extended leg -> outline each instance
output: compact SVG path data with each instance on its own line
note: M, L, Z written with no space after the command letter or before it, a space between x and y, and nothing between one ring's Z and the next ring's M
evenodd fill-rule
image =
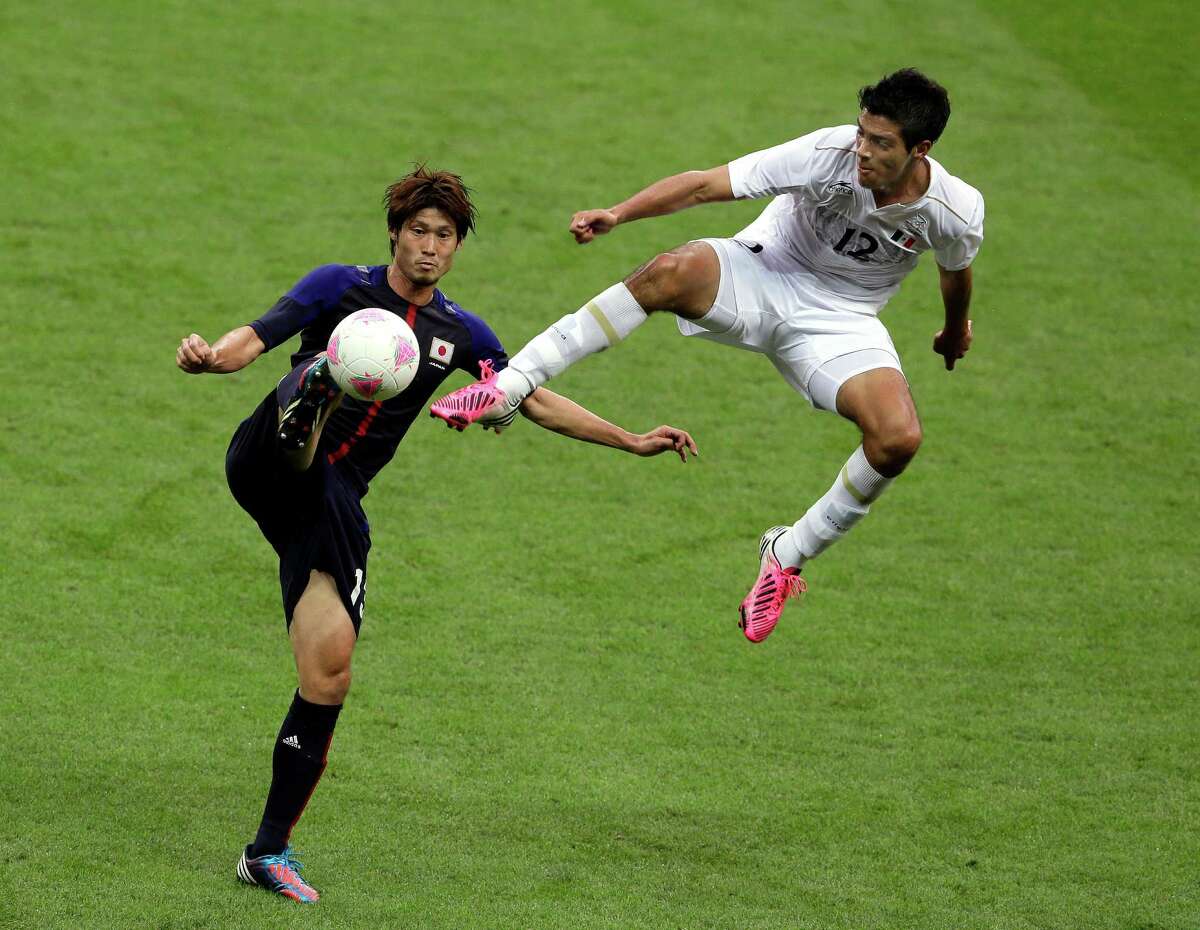
M660 255L635 271L627 279L603 291L574 313L568 314L537 336L510 359L509 366L501 373L451 393L431 406L431 414L461 428L503 407L514 408L531 392L578 361L619 343L656 311L670 312L701 323L716 299L721 274L719 261L710 244L694 241Z
M711 245L694 241L658 256L639 268L624 280L598 295L573 314L566 315L530 342L510 360L509 367L499 375L498 385L513 400L519 399L581 359L615 345L624 339L654 312L671 312L695 321L707 313L716 296L720 278L720 265Z

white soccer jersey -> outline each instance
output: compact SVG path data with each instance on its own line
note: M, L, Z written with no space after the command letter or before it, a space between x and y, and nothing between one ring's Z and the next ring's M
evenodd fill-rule
M736 236L779 249L813 274L822 287L840 296L867 302L878 312L917 263L920 253L932 249L940 267L958 271L971 264L983 239L984 202L980 193L929 157L930 181L927 192L915 202L876 208L874 194L858 182L854 150L856 126L846 125L817 131L777 146L741 157L728 165L734 195L740 200L777 195L755 222Z

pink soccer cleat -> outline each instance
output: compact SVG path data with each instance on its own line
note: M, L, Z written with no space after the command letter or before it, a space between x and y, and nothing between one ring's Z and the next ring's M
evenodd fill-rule
M757 643L763 641L775 628L788 598L802 595L806 590L806 582L800 577L799 568L782 568L773 553L773 543L789 527L777 526L764 533L760 542L760 572L753 586L739 607L740 618L738 624L749 641Z
M496 385L497 376L489 359L480 361L481 380L454 391L430 405L430 415L440 419L461 432L469 425L477 421L499 404L508 405L506 394Z

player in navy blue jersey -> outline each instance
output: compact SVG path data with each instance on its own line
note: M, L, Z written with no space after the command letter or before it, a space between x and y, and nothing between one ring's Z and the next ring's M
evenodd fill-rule
M370 531L361 503L372 478L390 461L413 421L446 377L456 369L475 377L482 366L501 371L507 364L506 353L490 326L446 297L437 287L475 221L475 211L460 177L420 167L388 188L384 199L393 260L386 266L325 265L309 273L261 317L210 344L194 332L182 341L175 360L184 372L234 373L299 332L301 344L291 358L291 370L234 433L226 458L227 479L236 501L252 516L279 556L283 607L300 683L274 745L271 785L257 836L243 851L236 870L240 879L298 901L315 902L319 894L302 878L288 840L323 772L335 724L349 688L351 659L364 611ZM343 394L333 380L324 351L334 327L348 314L367 307L383 308L403 318L417 336L422 360L414 380L403 392L385 402L363 402ZM631 434L543 387L531 394L520 407L522 414L544 428L578 439L649 456L673 450L684 462L697 448L687 432L664 425L644 434Z

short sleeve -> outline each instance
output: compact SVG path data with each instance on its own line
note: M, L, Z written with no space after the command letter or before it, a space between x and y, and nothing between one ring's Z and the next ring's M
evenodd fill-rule
M736 199L761 198L804 189L823 176L830 164L845 154L839 130L854 127L839 127L835 129L823 129L767 149L748 154L729 163L731 186Z
M322 313L336 305L342 294L353 281L347 278L354 269L335 264L321 266L310 272L301 279L262 316L249 324L269 350L283 343L318 319Z
M975 191L975 208L963 231L954 238L942 245L935 243L934 252L938 265L949 271L959 271L968 267L974 260L983 241L984 205L982 195Z

